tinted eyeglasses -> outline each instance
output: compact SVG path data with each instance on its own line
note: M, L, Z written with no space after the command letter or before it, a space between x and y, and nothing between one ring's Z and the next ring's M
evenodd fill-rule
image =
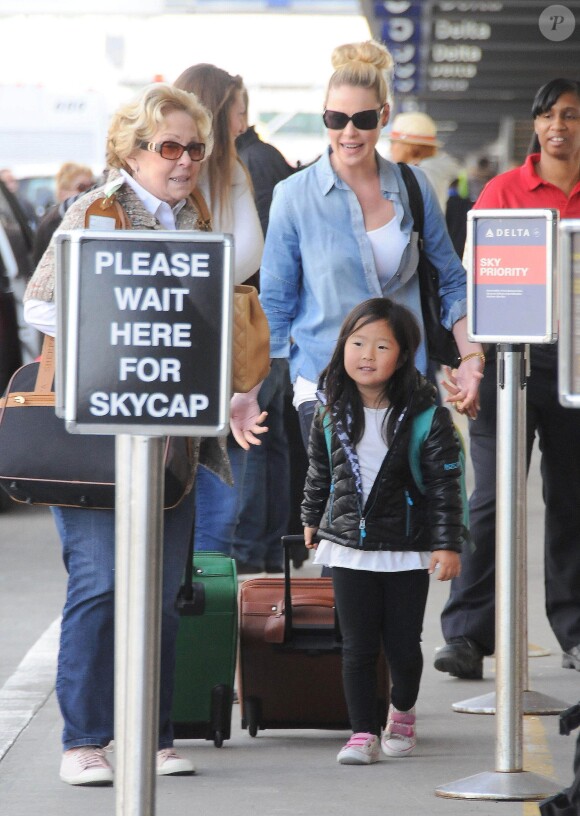
M204 158L205 152L205 144L193 141L185 146L173 141L166 141L159 143L141 141L138 146L145 150L159 153L162 158L169 160L177 160L181 158L184 152L187 152L190 158L194 162L199 162Z
M360 130L372 130L376 128L379 122L384 106L377 110L375 109L360 111L350 116L343 112L330 110L325 110L323 114L323 120L326 128L333 130L340 130L346 127L349 121L352 121L354 126Z

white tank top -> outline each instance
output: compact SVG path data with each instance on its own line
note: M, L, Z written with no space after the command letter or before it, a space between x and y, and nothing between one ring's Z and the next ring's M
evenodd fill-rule
M397 220L393 217L388 223L374 230L367 231L367 236L371 244L377 272L381 288L393 277L399 268L402 256L408 240L401 231Z

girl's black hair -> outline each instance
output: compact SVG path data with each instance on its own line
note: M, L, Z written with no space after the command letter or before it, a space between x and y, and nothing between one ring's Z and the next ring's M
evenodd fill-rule
M415 366L415 355L421 340L421 333L415 317L409 309L387 298L374 298L362 302L349 313L342 324L339 337L330 362L321 375L327 400L326 412L332 411L347 429L346 417L349 410L352 417L350 437L353 444L357 444L364 432L364 407L356 384L346 372L344 365L344 350L346 342L355 329L382 320L387 321L400 348L400 355L397 369L385 386L383 396L390 402L391 410L387 413L388 419L385 436L387 443L391 443L397 420L417 384L417 372Z
M532 119L538 116L548 112L558 100L560 96L566 93L571 93L576 95L580 101L580 82L574 80L563 78L558 78L550 81L543 85L536 93L532 106Z

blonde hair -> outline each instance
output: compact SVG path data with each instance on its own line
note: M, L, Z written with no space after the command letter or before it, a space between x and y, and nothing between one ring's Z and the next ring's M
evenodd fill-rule
M206 144L204 162L210 156L213 148L212 118L210 113L194 94L176 88L166 83L154 83L145 87L135 99L121 107L112 117L107 138L107 165L112 168L122 168L131 173L127 160L141 141L150 141L169 112L182 111L190 115L197 128L199 141Z
M383 44L373 40L363 42L346 44L336 47L332 54L331 60L334 71L328 84L325 102L331 89L345 85L364 88L373 90L380 105L392 104L391 80L394 62L391 54Z
M231 211L234 173L238 160L235 148L235 142L230 131L229 115L238 91L243 92L244 87L242 77L238 75L234 76L213 64L201 63L186 68L175 81L174 86L197 95L212 113L214 130L215 148L212 155L205 168L209 179L210 206L213 211L217 210L221 213Z

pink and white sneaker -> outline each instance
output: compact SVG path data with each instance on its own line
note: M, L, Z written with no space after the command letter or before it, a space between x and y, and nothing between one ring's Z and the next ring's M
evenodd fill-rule
M353 734L349 740L337 755L337 761L339 764L352 765L366 765L374 763L378 761L380 756L380 745L378 737L374 734L363 732Z
M412 753L416 746L416 716L414 707L408 711L399 711L391 704L389 707L387 725L381 739L381 747L384 754L391 757L402 757L407 756Z

